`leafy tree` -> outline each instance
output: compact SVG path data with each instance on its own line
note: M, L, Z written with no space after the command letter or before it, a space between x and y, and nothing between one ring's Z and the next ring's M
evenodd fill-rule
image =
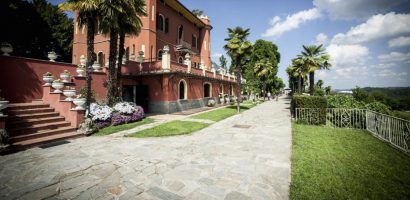
M325 91L326 95L330 95L331 93L331 86L327 86L326 88L325 86Z
M309 90L312 95L314 92L314 79L315 71L319 69L329 69L331 66L330 62L329 64L330 57L326 52L325 48L321 45L315 46L317 45L313 45L307 46L303 45L303 49L304 49L301 53L301 59L303 59L304 63L309 70Z
M225 71L227 67L227 61L224 55L223 55L219 58L220 65Z
M78 25L81 27L87 26L87 66L91 66L96 59L96 55L94 51L94 41L96 26L97 25L101 15L99 8L102 0L85 0L81 1L75 0L69 0L60 4L59 8L63 10L76 12L77 16ZM85 70L87 71L86 76L86 84L87 90L86 101L86 105L89 112L91 99L92 98L91 89L91 79L90 70Z
M237 81L237 96L238 94L237 103L237 112L240 112L241 92L242 68L247 62L248 58L252 51L252 44L247 39L250 33L249 34L250 29L244 29L241 27L235 27L234 29L228 28L228 37L224 40L228 43L224 47L228 54L231 58L231 63L236 71Z
M193 9L192 12L193 14L199 17L200 16L204 14L204 12L202 10L198 9Z
M24 0L2 0L0 3L0 26L4 28L0 33L1 42L9 42L13 47L13 55L17 56L41 59L47 59L47 52L54 50L59 55L58 60L65 62L71 62L71 54L73 35L73 24L72 19L68 18L66 14L59 11L57 6L51 4L44 0L22 1Z
M319 89L322 89L323 84L324 84L323 80L318 80L316 84Z

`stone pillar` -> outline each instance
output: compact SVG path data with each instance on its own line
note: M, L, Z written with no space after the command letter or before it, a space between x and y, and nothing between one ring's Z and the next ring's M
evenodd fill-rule
M224 69L221 69L220 72L220 74L222 78L223 81L224 79Z
M216 78L216 71L214 67L213 66L211 70L213 74L213 78Z
M192 63L191 62L191 58L189 53L188 52L185 56L185 59L184 64L187 65L187 72L190 73L191 73L191 67Z
M170 70L171 62L171 60L169 52L169 47L167 44L166 47L165 45L163 49L162 60L162 69L167 72L171 71Z
M200 67L202 70L202 75L205 76L206 74L206 70L205 72L206 68L206 67L204 63L203 59L201 59L200 66Z

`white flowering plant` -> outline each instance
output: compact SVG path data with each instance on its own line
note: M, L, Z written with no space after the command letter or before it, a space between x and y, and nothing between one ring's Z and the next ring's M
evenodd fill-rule
M115 111L116 111L124 115L129 115L133 114L136 110L135 104L128 102L122 102L115 104L115 106L113 107Z
M90 106L90 112L93 121L106 121L110 119L112 115L113 109L108 106L104 105L99 105L95 103L92 103Z

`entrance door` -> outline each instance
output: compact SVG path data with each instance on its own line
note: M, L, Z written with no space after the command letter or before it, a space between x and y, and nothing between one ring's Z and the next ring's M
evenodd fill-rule
M135 103L140 106L144 108L144 110L146 113L149 112L149 87L146 85L139 85L135 86L135 96L136 98Z

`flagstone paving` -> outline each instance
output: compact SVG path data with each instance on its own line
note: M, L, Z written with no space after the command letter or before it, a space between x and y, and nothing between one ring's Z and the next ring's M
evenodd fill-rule
M143 199L168 200L193 199L197 200L216 199L236 200L247 199L288 199L290 177L291 127L288 100L282 99L278 102L274 101L266 102L243 113L213 124L206 128L191 135L157 138L88 137L72 140L66 144L41 148L34 148L26 151L0 157L0 199Z

